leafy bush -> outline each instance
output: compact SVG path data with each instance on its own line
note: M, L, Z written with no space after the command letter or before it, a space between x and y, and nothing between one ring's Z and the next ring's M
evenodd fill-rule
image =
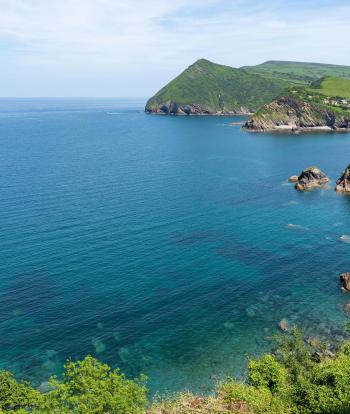
M289 334L280 334L275 336L275 340L276 346L274 350L275 358L287 369L287 373L290 382L296 381L300 378L307 377L312 371L315 364L315 361L312 355L316 352L320 344L319 342L313 343L311 340L311 345L306 342L302 332L297 327L293 327Z
M242 411L257 414L286 414L290 411L286 401L272 394L268 387L262 387L256 388L255 386L238 383L231 379L229 379L218 387L218 397L221 398L233 408L240 403L242 407L244 401L247 405L247 411ZM232 412L242 412L237 410Z
M13 377L11 373L7 371L0 371L0 412L5 411L9 412L17 410L18 411L22 409L28 409L38 404L40 400L41 396L39 392L30 387L26 382L17 382Z
M52 378L49 383L52 388L45 396L44 403L41 408L43 413L62 413L62 410L68 413L72 412L81 414L94 413L99 414L107 413L130 414L138 414L143 412L146 401L146 390L143 383L144 379L143 377L133 380L127 380L124 375L120 374L118 369L112 371L106 364L102 364L92 357L88 356L83 361L73 362L67 362L65 366L65 372L62 379Z
M336 355L330 351L326 344L314 338L305 339L299 329L293 328L289 334L277 335L276 340L276 348L273 354L267 354L258 359L248 361L247 381L249 385L241 384L231 380L220 386L220 391L223 398L232 402L241 400L247 403L251 412L256 414L263 413L323 414L341 414L350 413L350 342L345 342L340 346Z
M350 412L350 356L340 352L335 359L327 358L314 366L310 380L300 381L294 389L293 395L294 403L299 409L299 413L337 413Z
M1 407L4 412L31 412L37 414L68 414L72 413L77 414L140 414L144 412L146 401L146 389L144 385L145 376L133 380L129 380L117 370L112 370L106 365L89 356L82 361L75 362L69 361L65 364L65 371L61 381L54 376L49 380L50 389L47 393L41 394L30 387L25 383L19 383L7 372L0 372L0 397Z
M261 387L268 388L273 394L279 391L284 386L286 378L286 370L272 355L268 354L256 360L252 359L248 361L248 380L250 384L257 388Z

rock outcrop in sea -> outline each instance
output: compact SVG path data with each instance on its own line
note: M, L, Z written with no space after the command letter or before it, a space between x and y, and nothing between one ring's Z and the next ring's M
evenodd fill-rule
M299 176L297 181L295 185L295 188L300 191L310 190L314 188L322 186L328 182L329 180L325 173L318 168L313 166L306 169L302 171L302 172Z
M344 171L342 175L336 182L336 184L335 191L344 193L349 194L350 194L350 163Z
M350 272L340 273L340 279L342 286L342 290L348 292L350 292Z
M286 319L283 318L283 319L279 321L278 325L281 331L282 330L284 332L288 332L289 330L288 324L286 320Z

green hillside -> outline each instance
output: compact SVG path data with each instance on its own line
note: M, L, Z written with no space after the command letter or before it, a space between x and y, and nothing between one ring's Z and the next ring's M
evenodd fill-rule
M350 109L350 79L331 77L326 77L312 83L309 87L291 87L284 92L283 91L283 96L288 96L301 102L306 102L316 107L331 111L334 113L342 113L345 115L349 115Z
M319 80L311 84L311 87L308 89L312 92L317 93L332 97L337 97L350 98L350 79L345 79L333 77L327 77Z
M243 70L216 64L204 59L200 59L171 81L151 98L146 104L146 112L183 114L190 113L237 113L252 112L281 92L289 83L282 80L266 79L258 75L248 73Z
M346 66L327 64L302 62L280 61L268 61L255 66L245 66L241 68L252 74L257 74L269 78L277 79L298 84L308 84L320 78L330 76L342 78L350 78L350 66Z

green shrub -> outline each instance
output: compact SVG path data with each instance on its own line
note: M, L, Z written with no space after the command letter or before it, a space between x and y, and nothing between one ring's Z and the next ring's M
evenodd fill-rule
M306 341L301 330L296 327L293 327L289 334L280 334L275 336L275 340L276 346L274 352L276 359L286 368L290 383L291 382L296 382L300 378L308 377L312 371L316 363L313 357L313 352L317 351L317 347L309 346Z
M290 383L289 390L290 399L293 405L293 412L303 414L323 414L350 413L350 343L344 343L335 358L330 358L326 354L319 353L320 359L316 362L311 362L312 357L308 363L309 370L307 372L300 366L298 370L298 378Z
M339 354L341 354L345 355L350 356L350 342L348 341L347 341L342 344L341 345L339 350Z
M318 402L318 407L314 407L314 413L329 411L337 412L347 407L350 413L350 356L341 353L334 359L328 359L321 363L315 368L313 382L317 386Z
M273 394L281 390L285 383L286 379L286 371L284 367L271 355L267 354L256 360L252 359L248 360L248 379L249 383L255 387L261 387L268 388Z
M65 371L61 381L54 377L49 380L51 390L44 394L31 388L27 383L16 381L9 372L0 371L0 412L10 412L23 413L30 412L34 414L122 414L143 414L147 400L146 395L146 389L144 385L145 377L141 377L134 380L129 380L117 370L112 370L106 365L89 356L82 361L74 362L69 361L65 365Z
M33 407L38 404L41 398L41 394L37 391L32 388L25 382L17 382L13 377L11 373L7 371L0 371L0 412L2 411L6 412L17 411L24 409L29 409Z
M138 414L143 413L146 402L146 389L144 385L145 378L141 377L133 381L126 379L124 375L120 374L118 369L112 370L105 364L103 364L88 355L83 361L73 362L70 361L66 363L62 381L53 377L49 382L52 390L45 394L44 402L40 408L42 413L57 413L98 414L108 413L125 414Z
M247 402L250 412L257 414L286 414L290 412L290 410L285 400L274 395L271 392L268 388L257 388L251 385L242 384L229 379L218 387L218 396L224 400L228 404L234 407L237 402Z
M314 408L318 406L319 398L318 399L317 387L316 385L307 380L300 379L300 380L292 385L290 392L290 396L292 403L292 412L300 414L310 414L314 413Z

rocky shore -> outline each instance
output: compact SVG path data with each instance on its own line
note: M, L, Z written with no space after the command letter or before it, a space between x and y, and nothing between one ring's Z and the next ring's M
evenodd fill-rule
M251 115L251 110L246 107L241 107L235 111L221 110L219 111L209 107L198 104L178 104L172 100L170 100L164 103L159 103L155 101L149 101L146 106L145 112L149 114L166 115L215 115L219 116L242 115Z
M329 108L320 106L310 102L297 99L287 95L288 96L282 96L263 106L253 115L249 119L244 125L244 129L248 131L258 132L281 131L313 131L317 130L322 131L342 131L350 129L350 118L340 112L334 111Z

